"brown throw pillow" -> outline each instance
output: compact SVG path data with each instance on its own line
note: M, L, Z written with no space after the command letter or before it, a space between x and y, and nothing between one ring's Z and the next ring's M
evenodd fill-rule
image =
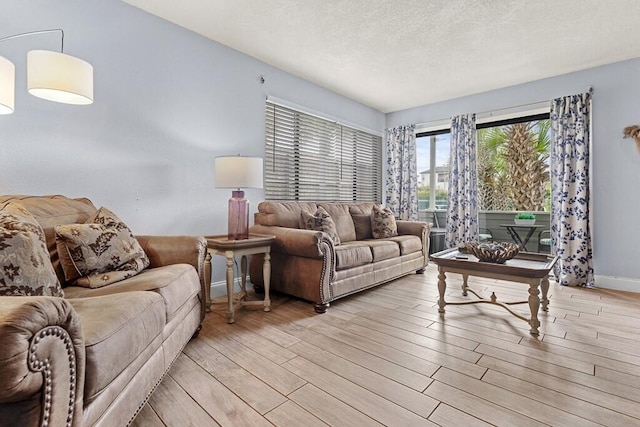
M336 246L340 244L340 238L337 232L336 225L331 217L324 208L318 207L316 213L312 214L306 211L301 211L301 224L300 228L309 230L322 231L328 234Z
M84 287L97 288L120 281L137 274L149 265L149 259L129 228L114 214L103 206L84 224L59 225L55 227L57 248L60 255L61 263L67 280Z
M52 265L46 243L44 232L39 224L27 210L20 204L12 202L4 206L0 212L0 296L51 296L60 297L64 296L59 282Z
M372 232L372 227L371 214L355 214L353 213L351 214L355 228L356 234L356 240L360 241L363 240L370 239L373 237Z
M374 239L393 237L398 235L397 230L397 226L393 212L387 207L383 208L377 205L374 205L371 214L371 220L372 234Z

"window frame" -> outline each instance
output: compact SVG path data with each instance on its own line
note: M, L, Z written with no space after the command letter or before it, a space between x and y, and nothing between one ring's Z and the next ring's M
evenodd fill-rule
M539 113L530 111L521 116L517 116L504 119L484 120L476 124L476 130L494 127L503 126L527 122L545 120L550 119L550 112ZM429 185L430 189L429 200L429 207L428 212L435 211L447 211L445 210L436 208L436 185L437 181L436 158L435 138L430 141L430 168ZM424 131L415 133L416 138L430 137L434 137L438 135L450 134L450 126Z

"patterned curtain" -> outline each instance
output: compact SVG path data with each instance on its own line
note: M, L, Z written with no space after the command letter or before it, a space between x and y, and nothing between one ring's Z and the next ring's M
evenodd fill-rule
M551 170L551 189L552 193L551 226L552 252L559 256L555 269L556 280L563 285L594 287L594 273L592 263L592 255L590 221L590 124L591 92L575 95L554 99L551 104L551 133L552 137Z
M386 205L402 220L418 220L417 185L417 171L415 126L414 124L387 129L386 148L387 152L386 167Z
M478 209L478 191L476 161L476 135L475 114L467 114L453 117L451 125L450 171L449 178L447 220L445 235L445 243L448 248L453 248L464 242L472 240L478 240L479 235L478 224L479 220Z

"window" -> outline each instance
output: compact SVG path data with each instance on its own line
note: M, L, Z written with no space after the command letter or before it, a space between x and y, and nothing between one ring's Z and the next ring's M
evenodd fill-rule
M479 209L483 211L550 211L549 147L550 143L550 127L549 114L545 113L506 120L477 124L477 161ZM447 129L416 134L418 172L418 196L419 210L446 210L448 197L450 135Z
M550 211L549 151L550 145L550 128L549 113L477 125L477 151L478 187L479 209L486 211Z
M265 112L265 199L270 200L332 201L358 201L381 202L381 160L382 140L381 136L372 134L273 103L267 101Z
M416 135L417 163L419 176L418 181L418 203L419 211L428 210L446 210L448 201L449 164L450 148L450 138L449 129L439 131L420 133Z

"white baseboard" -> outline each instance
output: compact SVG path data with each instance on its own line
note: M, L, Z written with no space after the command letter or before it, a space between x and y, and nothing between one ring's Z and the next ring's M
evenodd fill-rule
M614 276L609 276L595 275L595 283L596 287L601 288L615 290L636 292L640 292L640 279L618 277Z

